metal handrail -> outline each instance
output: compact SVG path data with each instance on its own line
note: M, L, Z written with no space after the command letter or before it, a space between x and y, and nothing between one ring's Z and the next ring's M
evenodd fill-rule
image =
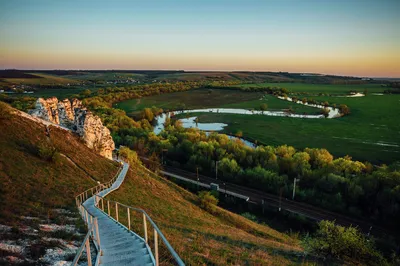
M97 218L90 214L86 208L83 204L88 198L88 196L93 196L104 189L111 187L117 178L122 169L122 165L118 170L116 174L111 180L107 182L90 188L79 194L75 198L76 204L82 217L82 218L88 227L88 232L85 237L73 261L72 265L76 266L83 252L83 248L86 247L87 260L88 266L92 266L92 262L90 248L90 238L94 239L95 248L101 252L100 243L100 239Z
M95 207L96 207L108 216L114 219L111 215L109 207L111 203L115 204L116 208L116 221L123 226L124 226L119 220L118 213L119 215L118 206L124 207L127 209L128 217L128 225L127 230L131 231L131 227L130 210L139 212L143 214L144 238L147 245L148 241L147 232L147 227L146 218L153 227L154 231L155 258L156 265L159 266L158 242L158 236L159 236L174 259L176 263L180 266L184 266L185 264L170 244L166 238L158 227L148 214L142 209L137 208L133 207L114 201L106 199L103 197L98 195L94 195L96 199L99 198L95 202ZM107 203L108 209L108 214L104 210L104 201L108 202ZM100 201L103 203L99 206Z

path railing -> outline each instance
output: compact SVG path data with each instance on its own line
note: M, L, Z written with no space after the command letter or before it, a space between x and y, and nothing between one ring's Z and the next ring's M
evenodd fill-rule
M88 228L88 232L85 237L73 261L72 265L75 266L77 265L82 255L85 247L86 249L86 257L88 266L92 266L91 249L91 243L93 243L98 253L101 253L99 232L97 218L92 216L87 210L83 203L89 198L95 195L99 192L112 186L122 169L122 166L121 166L115 176L109 181L105 183L97 185L81 193L75 197L76 204L79 211L84 221ZM99 263L96 261L96 265ZM99 258L99 256L96 257Z
M178 265L180 266L185 265L179 256L175 251L156 224L144 210L128 206L115 201L109 200L99 195L95 195L95 206L102 211L108 216L130 231L137 236L142 239L153 253L156 265Z

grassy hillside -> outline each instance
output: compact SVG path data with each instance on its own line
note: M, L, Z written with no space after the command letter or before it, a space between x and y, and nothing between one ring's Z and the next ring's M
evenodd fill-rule
M13 85L11 84L20 85L54 85L73 84L80 83L75 80L67 78L57 76L53 75L38 73L24 73L32 76L26 77L24 76L20 77L0 78L0 85Z
M9 107L5 103L0 103L0 200L2 204L0 211L0 224L14 224L23 223L22 216L48 217L50 209L60 208L74 209L74 196L80 192L95 185L97 180L104 181L111 179L118 169L115 163L95 153L84 145L77 136L65 130L50 126L50 137L46 136L45 126L15 114L16 110ZM55 151L54 156L50 157L47 153Z
M121 188L110 195L110 199L132 206L144 209L152 218L187 265L283 265L298 264L306 262L301 256L302 250L297 240L268 227L257 224L245 218L222 209L218 207L213 215L200 208L198 204L198 197L188 192L169 181L148 172L141 167L132 167L129 171L126 179ZM122 220L127 211L120 210ZM135 223L139 223L139 218Z

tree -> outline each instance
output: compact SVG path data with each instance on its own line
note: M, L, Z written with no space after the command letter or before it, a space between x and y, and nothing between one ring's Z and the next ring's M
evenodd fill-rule
M325 108L321 109L322 116L323 115L326 119L329 115L330 111L328 108Z
M233 180L236 175L240 170L240 166L238 164L235 159L223 158L218 164L218 171L222 173L225 178L231 179Z
M200 207L212 213L215 212L216 208L216 206L218 203L218 199L217 199L208 191L203 191L199 192L199 201Z
M387 264L383 257L374 247L373 241L369 240L355 227L345 227L337 225L333 222L329 221L322 221L318 223L318 229L314 238L315 239L306 239L306 245L308 250L319 255L333 257L339 259L356 259L374 265L383 265Z
M302 101L303 104L306 104L307 102L307 98L303 98Z
M243 132L239 130L239 131L236 132L235 136L239 138L241 138L243 136Z
M343 104L342 103L339 107L339 111L342 115L346 115L350 114L350 109L347 105Z
M150 122L154 119L154 115L152 109L150 108L144 108L143 112L142 113L142 118L146 119Z
M264 103L260 105L260 110L263 112L267 110L268 106L266 103Z
M89 89L85 89L85 90L81 92L81 95L84 97L89 97L91 95L91 91Z

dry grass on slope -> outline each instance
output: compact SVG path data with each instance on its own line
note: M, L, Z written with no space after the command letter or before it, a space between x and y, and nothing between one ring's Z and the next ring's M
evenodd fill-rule
M15 110L0 101L0 200L1 204L0 213L0 223L11 224L23 222L19 218L23 216L48 217L50 209L59 208L75 208L74 201L74 196L80 192L95 185L95 180L104 181L111 179L118 169L117 164L96 154L82 143L77 136L65 130L50 126L50 137L46 136L46 126L17 115ZM49 159L43 151L55 150L54 156Z
M158 225L177 252L188 265L228 265L232 264L239 265L282 265L307 263L301 259L302 249L297 241L266 226L257 224L245 218L220 208L212 215L199 207L197 203L198 197L188 192L169 181L149 173L140 166L132 166L122 187L110 195L110 199L132 206L144 209ZM120 219L125 219L123 210L120 210Z

